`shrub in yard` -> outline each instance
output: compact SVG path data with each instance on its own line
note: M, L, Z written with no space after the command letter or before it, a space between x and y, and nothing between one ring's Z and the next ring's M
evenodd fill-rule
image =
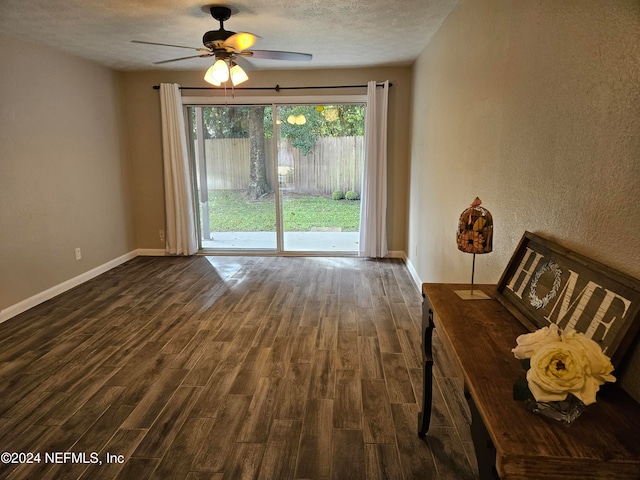
M332 199L335 200L340 200L345 198L345 195L343 191L337 190L332 192Z
M357 200L359 199L359 195L354 191L347 191L345 197L348 200Z

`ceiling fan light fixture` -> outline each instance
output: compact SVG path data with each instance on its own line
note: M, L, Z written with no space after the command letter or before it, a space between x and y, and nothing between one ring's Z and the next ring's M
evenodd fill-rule
M229 67L226 61L219 58L210 68L211 76L212 79L219 83L225 83L229 78Z
M222 82L220 82L214 78L213 73L213 69L214 65L212 65L206 72L204 76L204 80L209 83L215 86L220 86Z
M306 124L306 118L303 114L295 115L294 116L293 114L288 116L287 121L289 124L296 125L302 125Z
M230 71L230 75L232 83L235 86L244 82L248 80L249 78L245 71L238 65L232 62Z
M322 112L321 112L324 118L329 122L337 121L339 117L339 113L338 109L333 106L327 106L329 107L324 108Z

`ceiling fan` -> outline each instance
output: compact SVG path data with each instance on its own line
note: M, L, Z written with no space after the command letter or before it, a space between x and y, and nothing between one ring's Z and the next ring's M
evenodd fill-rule
M261 50L249 50L259 37L251 33L245 32L232 32L224 29L224 22L229 19L236 10L224 5L207 5L202 7L203 11L211 13L212 17L220 22L220 29L206 32L203 37L203 47L193 47L136 40L132 40L133 43L164 46L189 49L199 52L198 54L156 62L153 64L162 64L194 58L203 57L213 57L217 60L206 72L204 79L214 85L219 86L230 78L234 86L249 79L247 74L238 63L243 61L242 57L262 59L301 61L309 61L313 58L311 54L285 51Z

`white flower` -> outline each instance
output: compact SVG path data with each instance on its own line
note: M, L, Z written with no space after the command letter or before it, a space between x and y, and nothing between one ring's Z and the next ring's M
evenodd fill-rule
M582 400L582 394L585 387L585 368L582 351L561 341L554 341L546 344L537 349L531 358L531 366L526 375L529 388L537 401L558 401L565 400L569 392Z
M545 327L531 334L521 335L517 340L518 345L513 351L517 358L530 358L530 367L526 376L529 389L537 401L558 401L565 400L568 394L572 394L587 405L595 402L597 393L601 385L608 381L614 382L616 378L612 375L613 367L609 358L602 351L598 344L581 333L574 332L564 333L560 332L554 323L549 327Z
M519 359L524 359L531 358L532 356L541 346L551 342L556 342L561 340L560 334L557 325L552 323L550 326L541 328L535 332L518 336L516 340L517 346L512 351L515 357Z
M562 341L569 345L574 345L581 349L585 358L585 368L587 375L587 381L591 384L591 388L594 390L592 403L595 402L595 392L597 392L600 386L606 382L615 382L616 378L612 375L613 367L609 357L604 354L597 343L583 334L575 332L562 333Z

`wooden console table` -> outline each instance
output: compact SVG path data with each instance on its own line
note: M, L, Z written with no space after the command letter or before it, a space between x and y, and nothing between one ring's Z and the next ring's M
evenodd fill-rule
M511 353L516 337L528 330L494 298L495 286L474 286L493 298L486 300L463 300L453 291L469 289L469 285L423 284L423 325L424 387L423 410L419 418L419 436L428 435L431 406L431 334L435 326L444 345L456 363L463 380L472 415L472 434L479 466L481 480L499 478L503 480L566 479L640 479L640 405L615 384L607 384L601 388L595 404L587 406L585 412L569 427L526 411L522 402L512 400L512 385L523 372L519 362Z

